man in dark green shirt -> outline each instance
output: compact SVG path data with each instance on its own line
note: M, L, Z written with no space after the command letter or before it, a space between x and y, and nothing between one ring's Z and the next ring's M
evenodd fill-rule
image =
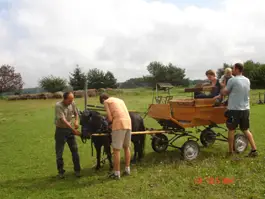
M74 97L73 93L69 92L65 92L63 96L63 100L61 101L56 103L55 108L55 124L56 128L55 135L55 141L56 157L57 167L59 175L60 178L64 178L64 175L65 171L63 168L64 164L63 157L64 146L67 141L68 145L72 154L72 159L74 166L74 170L77 177L80 177L80 163L77 144L74 135L80 135L80 132L76 129L78 129L78 115L76 107L74 103ZM75 117L74 127L73 128L71 123L73 114Z

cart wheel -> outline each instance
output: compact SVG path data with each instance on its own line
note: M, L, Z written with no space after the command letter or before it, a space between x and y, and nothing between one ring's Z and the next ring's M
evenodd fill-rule
M216 139L216 135L214 131L210 129L206 129L202 131L200 136L200 140L201 142L204 147L208 147L213 145Z
M234 137L234 149L237 153L241 153L245 151L247 149L248 145L248 140L244 134L236 134Z
M160 153L166 151L168 146L168 139L166 135L162 134L159 134L155 135L152 139L152 147L155 152Z
M185 142L181 148L181 154L183 159L186 160L190 161L196 159L200 151L199 146L197 142L193 140L189 140Z

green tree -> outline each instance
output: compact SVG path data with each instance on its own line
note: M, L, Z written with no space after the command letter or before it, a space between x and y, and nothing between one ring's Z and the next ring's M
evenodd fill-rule
M104 80L105 75L104 72L96 68L92 69L90 69L87 74L87 78L88 88L91 89L96 89L103 88L105 87L104 82L105 78Z
M104 71L100 70L96 68L93 69L90 69L87 74L88 89L89 88L93 89L106 88L117 88L117 80L114 76L112 72L108 71L105 74Z
M82 72L81 68L77 65L73 72L74 73L70 73L71 76L69 78L69 84L72 86L73 90L82 90L84 87L85 82L86 78L86 76L84 72Z
M2 65L0 68L0 93L7 92L13 92L11 91L19 92L22 90L24 83L22 80L21 74L15 72L15 68L13 66L7 65Z
M45 77L44 77L39 80L39 86L45 90L49 92L55 93L53 92L63 91L67 86L67 80L59 77L56 77L52 75L49 76Z
M104 76L104 84L106 88L117 88L117 80L114 76L112 72L108 71L107 71Z
M176 86L179 85L183 85L183 83L186 85L188 81L188 79L185 80L185 70L170 63L167 65L161 64L163 63L158 62L154 61L156 62L151 62L147 67L147 69L150 74L150 76L146 76L144 77L147 81L151 82L154 87L154 85L155 83L160 82L167 82L172 84Z
M251 79L251 73L255 71L261 66L261 64L257 62L256 64L255 62L251 60L247 60L244 64L244 73L243 71L244 76L245 76Z
M256 68L252 70L249 76L250 82L251 80L251 87L255 89L261 89L265 88L265 64L257 66L256 67Z

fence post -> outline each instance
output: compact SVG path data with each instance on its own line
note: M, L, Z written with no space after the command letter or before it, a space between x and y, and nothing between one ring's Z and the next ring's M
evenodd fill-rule
M85 99L84 106L85 104L84 110L88 109L87 108L87 79L85 79L84 92L84 101Z

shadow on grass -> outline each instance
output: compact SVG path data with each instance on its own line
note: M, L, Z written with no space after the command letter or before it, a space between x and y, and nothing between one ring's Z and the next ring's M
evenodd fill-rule
M26 178L18 179L14 180L0 181L0 188L9 190L12 189L29 190L31 191L53 189L56 187L56 189L61 190L67 190L86 187L93 186L97 184L101 184L109 181L110 179L107 178L108 170L109 169L104 167L99 171L97 171L93 168L86 168L82 169L82 174L81 178L77 178L74 174L74 172L66 172L65 174L65 178L63 179L59 179L56 175L52 176L48 176L36 178Z
M201 146L200 147L200 152L196 160L192 161L187 161L183 160L180 149L174 149L170 148L166 151L161 153L154 152L150 152L144 156L143 160L135 166L142 166L144 167L149 165L150 167L150 164L155 165L163 163L166 164L179 164L183 163L192 164L194 163L197 164L210 158L216 157L220 158L224 158L225 157L225 153L221 151L217 148L212 147L210 148L205 148Z
M59 179L55 176L49 176L37 178L27 178L14 180L0 181L0 187L4 189L9 189L32 190L30 191L53 189L55 188L59 190L66 190L87 187L94 186L98 184L106 183L110 181L107 176L109 169L109 165L107 160L106 162L98 172L93 168L83 168L81 178L76 178L73 172L66 172L65 179ZM213 147L206 149L200 146L200 153L196 160L190 162L181 160L181 154L180 150L170 148L166 151L161 153L154 152L150 152L145 155L143 160L135 165L131 165L132 169L136 168L141 170L146 168L155 167L159 165L184 164L188 166L192 166L208 159L215 157L222 158L224 154L220 149ZM125 160L121 159L121 171L124 167L124 161Z

